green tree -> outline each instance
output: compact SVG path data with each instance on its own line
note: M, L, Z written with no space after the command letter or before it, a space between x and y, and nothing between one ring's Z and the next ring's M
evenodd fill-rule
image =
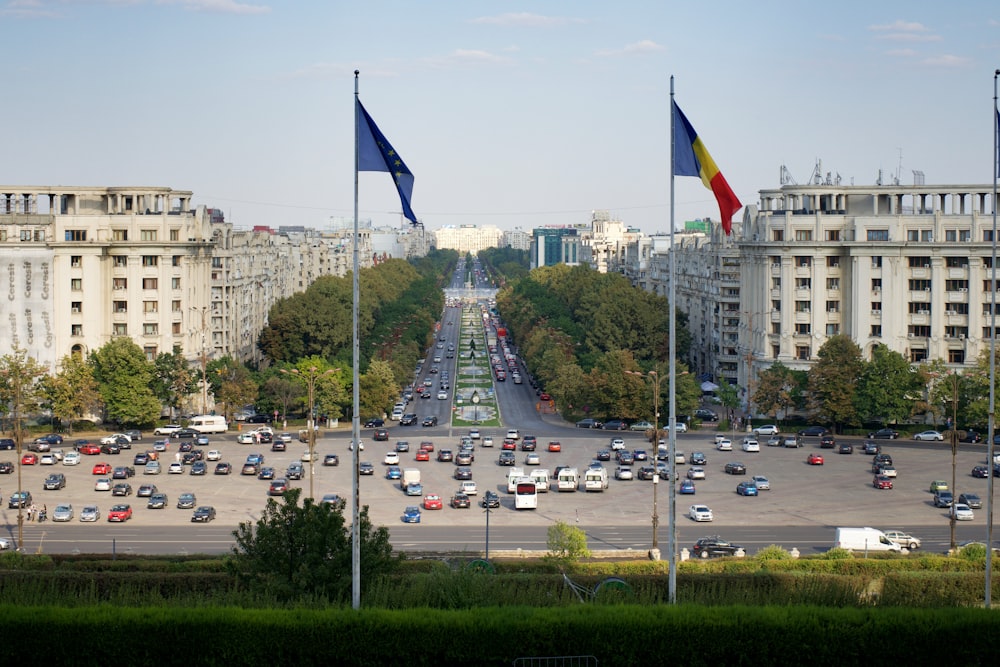
M164 352L157 355L154 361L154 370L156 379L153 386L155 394L162 404L170 408L172 418L181 406L183 401L198 389L199 374L192 370L188 362L182 355L180 345L175 345L171 353Z
M54 416L67 425L68 433L72 434L74 421L81 419L96 412L100 406L100 395L92 366L79 354L65 355L59 363L59 371L55 376L46 376L45 389L46 399Z
M577 561L581 559L590 557L591 553L587 546L587 538L584 530L561 521L556 522L547 529L547 544L549 552L548 557L552 559L567 562Z
M380 416L391 408L400 392L400 388L396 381L391 368L387 362L376 360L372 360L366 373L362 374L360 381L359 409L362 417L371 417Z
M988 424L990 385L990 351L988 347L982 351L974 367L965 372L965 377L968 383L968 402L965 408L964 414L960 416L962 426L975 426L985 429ZM994 389L994 398L1000 397L1000 373L998 373L998 381ZM1000 370L1000 348L997 348L996 368Z
M144 352L135 342L125 337L116 337L91 354L90 361L105 409L105 418L122 426L149 427L160 417L161 405L153 391L155 376L153 365L147 360Z
M232 571L244 585L263 594L285 601L300 599L342 602L350 599L352 584L352 539L350 526L345 518L343 501L332 503L317 503L306 497L299 506L302 489L294 488L284 493L280 503L270 497L260 517L256 522L242 522L233 533L236 543L233 551L234 557L227 563ZM373 528L366 506L361 509L359 529L361 562L361 580L363 586L377 575L389 574L396 570L401 557L394 556L387 527Z
M793 390L796 384L792 371L780 361L776 361L771 367L759 373L756 387L752 399L760 414L770 415L777 419L787 414L794 404L793 395Z
M921 376L900 353L890 350L887 346L880 344L873 348L871 361L864 364L855 396L855 403L859 414L867 418L892 423L908 420L913 413L914 399L920 394L923 384Z
M257 396L259 389L249 371L244 365L227 357L209 366L209 378L215 400L222 404L224 417L229 421L230 416L234 410L253 403Z
M860 422L854 399L855 391L863 369L863 363L860 349L848 336L841 334L829 338L817 353L818 361L809 372L809 406L815 418L824 423L833 423L838 427L848 424L856 424Z
M45 396L46 369L33 357L28 356L25 350L15 347L12 352L0 358L0 411L5 419L13 419L15 430L24 418L39 411Z

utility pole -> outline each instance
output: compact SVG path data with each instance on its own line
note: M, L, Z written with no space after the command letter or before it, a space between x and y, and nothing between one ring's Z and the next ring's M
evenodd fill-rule
M206 339L207 323L206 318L208 310L208 306L192 307L190 309L201 313L201 359L202 381L202 407L201 414L207 414L207 358Z

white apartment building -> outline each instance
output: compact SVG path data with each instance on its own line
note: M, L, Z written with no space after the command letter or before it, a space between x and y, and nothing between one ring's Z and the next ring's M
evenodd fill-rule
M500 247L503 233L500 229L492 225L481 226L473 225L467 225L453 226L449 225L438 229L433 232L435 239L435 247L445 249L453 249L463 254L468 253L475 254L484 249Z
M512 230L503 231L501 241L501 247L506 247L517 250L530 250L532 238L531 234L519 228Z

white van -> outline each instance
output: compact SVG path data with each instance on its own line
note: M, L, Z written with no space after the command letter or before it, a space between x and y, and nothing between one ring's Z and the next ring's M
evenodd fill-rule
M549 491L549 470L547 469L536 468L531 471L530 475L531 479L535 482L538 492L545 493Z
M525 476L524 469L519 467L512 467L508 469L507 478L507 487L508 493L515 493L518 479Z
M561 492L573 492L577 491L578 487L579 474L577 468L565 468L559 471L557 482L557 490Z
M836 532L834 547L855 551L890 551L901 552L901 546L887 537L882 531L869 527L837 527Z
M192 429L202 433L225 433L228 429L228 425L223 416L219 415L203 415L190 418L188 426Z

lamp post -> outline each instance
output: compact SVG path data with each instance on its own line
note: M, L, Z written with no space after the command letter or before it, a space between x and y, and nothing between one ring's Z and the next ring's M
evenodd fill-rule
M308 414L306 423L308 431L309 475L309 499L314 498L314 483L316 427L314 413L314 401L315 383L318 378L331 375L340 369L329 369L322 372L316 365L303 370L297 368L280 370L282 373L291 374L301 378L306 382L308 393Z
M653 488L652 525L652 545L649 555L652 560L659 560L660 553L658 545L658 527L659 523L657 490L658 490L659 475L654 466ZM627 374L652 379L654 398L654 417L653 444L658 450L659 438L658 427L660 384L660 376L654 369L645 374L635 371L625 371ZM674 462L670 462L669 470L676 466Z
M202 409L201 414L207 414L207 391L208 387L207 378L207 362L206 339L207 324L206 323L207 306L203 306L199 308L191 306L191 310L201 313L201 364L202 376L201 380L202 386Z
M956 505L958 501L956 494L956 461L958 445L957 408L958 404L959 382L960 379L957 373L951 373L952 387L952 423L950 433L950 442L952 458L952 475L951 482L952 502L950 510L950 546L953 551L956 547ZM988 544L987 549L992 548Z

